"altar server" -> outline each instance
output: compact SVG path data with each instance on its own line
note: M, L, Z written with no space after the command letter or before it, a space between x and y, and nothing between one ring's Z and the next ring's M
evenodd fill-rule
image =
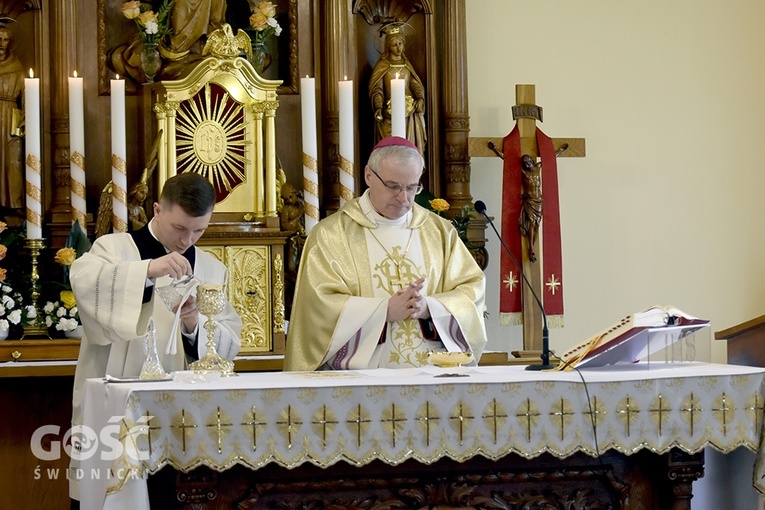
M307 238L300 265L285 354L285 370L354 369L385 367L414 367L426 365L429 351L472 351L478 360L487 341L483 316L485 284L484 275L461 240L451 223L414 203L414 197L423 189L420 180L424 167L424 159L414 143L400 137L387 137L376 145L363 172L369 188L362 196L347 203L341 210L318 223Z
M167 285L172 281L193 273L203 284L224 284L227 279L227 268L212 256L194 246L209 224L215 202L215 191L207 179L192 171L173 176L165 182L159 202L153 204L153 219L139 231L104 235L97 239L90 250L71 265L70 279L84 329L75 376L73 402L73 426L81 423L81 393L85 379L108 376L121 377L139 377L145 357L144 341L149 321L152 317L156 328L157 349L164 369L168 372L185 369L187 362L205 354L206 332L200 325L206 320L198 311L193 294L182 306L178 326L174 331L175 315L155 293L153 288ZM228 302L225 310L215 318L218 323L215 339L218 354L227 359L232 360L240 348L241 319ZM71 476L70 494L74 500L79 500L76 478Z

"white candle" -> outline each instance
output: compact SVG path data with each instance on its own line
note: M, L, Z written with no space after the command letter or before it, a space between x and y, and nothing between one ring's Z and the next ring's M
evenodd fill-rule
M113 229L118 232L127 232L127 203L126 196L127 192L126 163L126 129L125 96L125 81L118 78L111 81L111 136L112 158L112 177L113 189L112 193L113 213Z
M85 169L84 128L83 83L82 77L78 77L75 70L74 76L68 78L69 92L69 121L70 143L70 196L72 220L79 222L84 232L87 232L86 219Z
M355 192L354 171L354 135L353 80L347 80L339 81L339 144L340 166L339 178L340 184L340 204L341 206L353 198Z
M40 96L39 79L33 77L33 72L30 68L30 77L25 79L25 127L26 165L25 173L26 179L26 216L27 222L26 231L28 239L42 239L42 211L41 204L42 200L41 179L41 141Z
M396 72L396 78L391 80L391 135L406 138L405 107L405 80L399 78L399 74Z
M319 220L318 181L316 106L315 97L315 79L307 77L301 79L301 87L300 91L301 99L302 138L303 148L303 184L305 213L304 217L306 234L308 234L313 227Z

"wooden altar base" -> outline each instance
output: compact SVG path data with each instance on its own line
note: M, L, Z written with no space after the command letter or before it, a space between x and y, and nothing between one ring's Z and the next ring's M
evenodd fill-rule
M460 463L447 458L430 465L424 465L412 459L393 467L378 461L356 468L343 462L324 469L309 464L290 470L270 464L256 471L240 466L221 473L205 468L198 468L188 473L179 473L168 466L150 478L149 486L152 508L192 510L277 508L283 510L299 509L468 508L517 509L521 508L667 510L690 509L692 482L703 475L703 453L691 455L675 450L662 456L644 450L628 457L610 450L597 460L584 454L575 454L563 460L546 454L530 460L512 454L495 461L479 457Z

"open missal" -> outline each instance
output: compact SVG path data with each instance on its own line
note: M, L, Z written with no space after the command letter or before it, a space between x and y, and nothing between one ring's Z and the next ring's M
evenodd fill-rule
M632 363L642 360L650 360L651 355L669 347L703 327L709 327L709 321L694 317L673 307L665 307L653 306L644 311L630 315L563 354L558 370L570 370L575 367L592 366L603 366L623 362Z

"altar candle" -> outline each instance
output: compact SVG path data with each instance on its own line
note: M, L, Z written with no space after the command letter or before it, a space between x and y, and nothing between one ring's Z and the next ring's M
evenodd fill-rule
M26 181L26 218L27 222L26 231L28 239L42 239L42 212L41 203L42 199L41 180L41 145L40 90L39 79L35 78L30 68L29 78L25 78L25 127L26 165L25 173Z
M70 142L70 196L72 220L79 222L83 231L87 232L86 219L86 211L84 138L83 80L74 70L74 76L68 78L69 92L69 120Z
M354 137L353 120L354 116L353 101L353 81L346 79L339 82L339 144L340 166L339 178L340 184L340 204L341 206L353 198L355 189L354 174Z
M405 117L405 80L399 78L399 73L396 73L396 78L391 80L391 135L406 138Z
M313 227L319 220L318 179L317 146L317 135L315 89L315 79L307 76L301 79L301 87L300 91L301 101L302 138L303 148L303 173L304 205L305 209L304 218L306 235L310 232Z
M112 181L113 185L112 196L113 211L112 218L112 225L115 232L127 232L127 206L126 191L127 187L126 168L126 123L125 100L125 81L120 79L118 74L116 79L111 80L111 136L112 158Z

